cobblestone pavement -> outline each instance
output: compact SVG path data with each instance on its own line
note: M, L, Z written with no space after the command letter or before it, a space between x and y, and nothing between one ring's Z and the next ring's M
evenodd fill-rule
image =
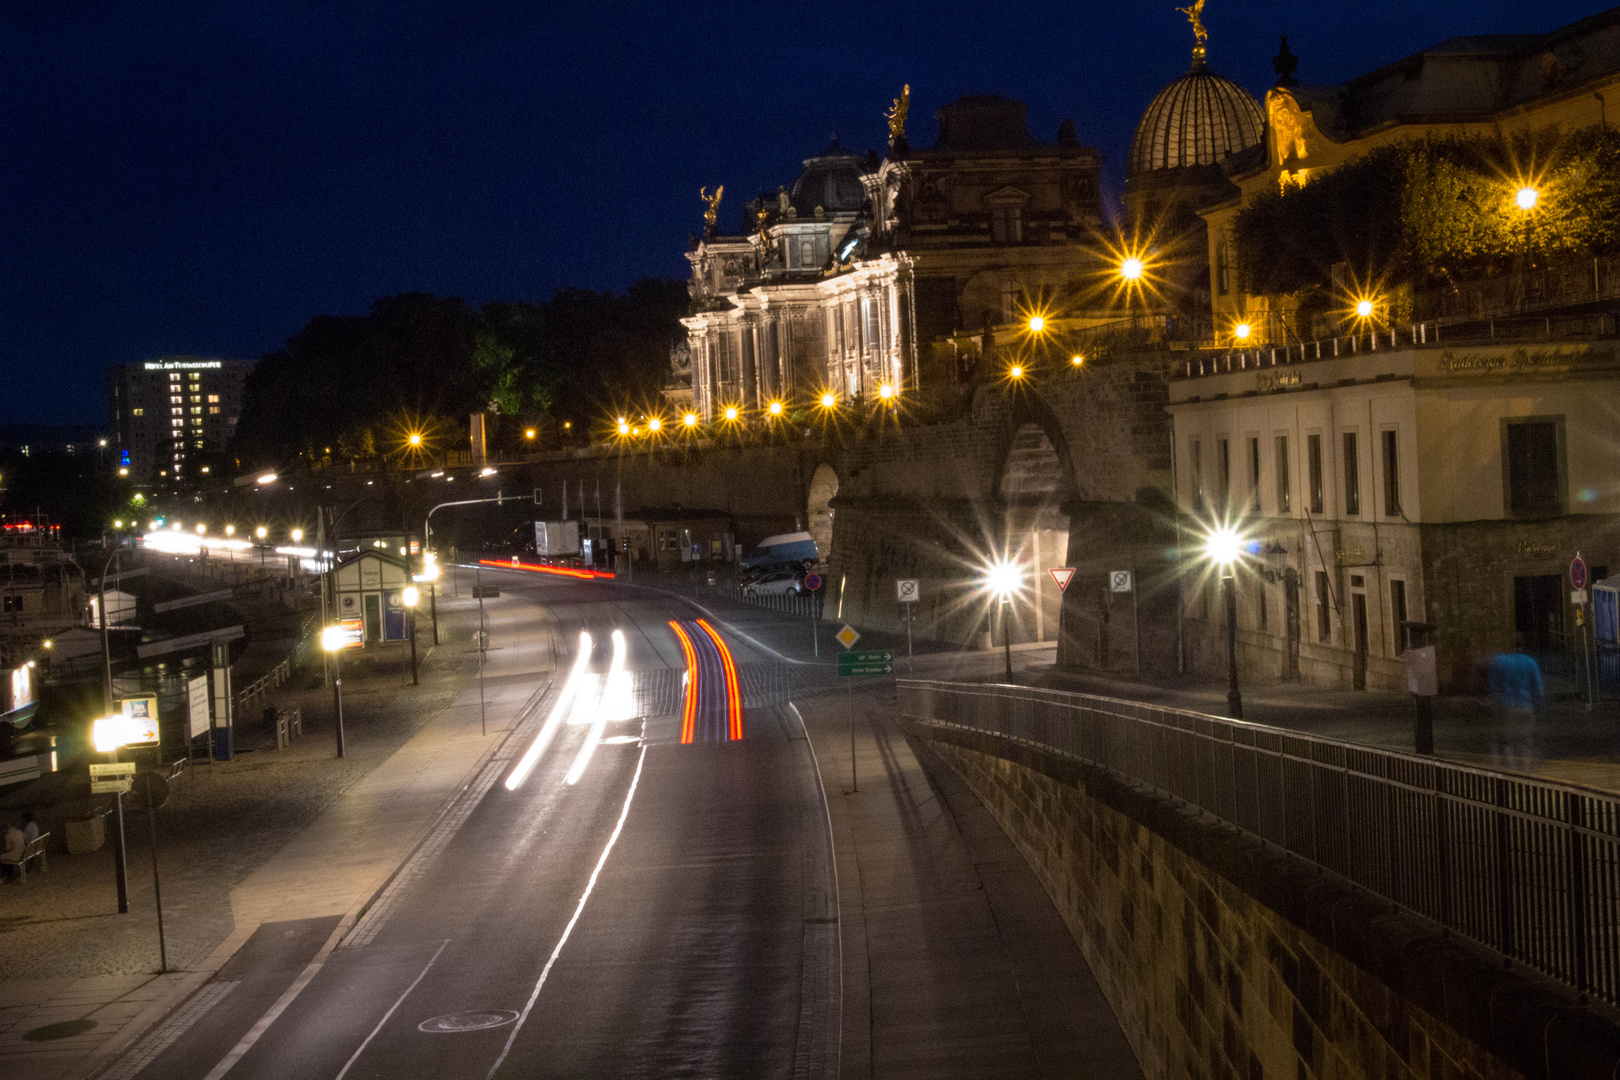
M243 749L268 741L268 748L250 749L229 763L196 762L173 787L169 802L155 814L169 968L193 967L232 932L231 891L353 784L387 758L470 683L472 657L448 645L432 651L421 668L421 686L410 687L408 659L351 663L344 668L345 758L335 758L331 692L320 687L320 670L303 673L268 701L302 710L305 736L280 753L250 719L238 721ZM101 850L84 856L52 852L49 871L0 886L0 981L145 974L158 971L158 940L147 813L126 809L130 913L117 915L111 837Z

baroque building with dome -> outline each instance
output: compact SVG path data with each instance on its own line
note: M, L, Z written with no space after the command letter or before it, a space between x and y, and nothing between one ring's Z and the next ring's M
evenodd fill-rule
M856 156L834 140L807 160L793 183L744 203L739 231L723 234L718 227L720 192L708 197L707 228L688 253L694 313L684 320L688 340L679 362L689 374L693 408L707 420L729 405L755 410L772 401L808 401L830 392L840 398L871 400L885 391L910 394L955 384L965 375L960 346L936 344L985 331L1014 322L1045 297L1076 292L1095 269L1094 237L1102 225L1099 152L1078 142L1072 122L1063 122L1053 143L1037 140L1028 132L1026 104L994 95L967 96L937 111L938 137L932 147L913 150L903 133L909 90L891 112L888 154Z

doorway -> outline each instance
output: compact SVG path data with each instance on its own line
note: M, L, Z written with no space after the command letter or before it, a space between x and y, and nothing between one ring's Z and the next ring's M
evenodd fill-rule
M1514 577L1514 592L1515 629L1519 650L1535 653L1549 650L1562 636L1564 629L1563 579L1560 574Z
M375 593L365 593L363 599L364 641L369 644L381 640L382 632L382 625L380 596Z
M1369 630L1366 592L1352 592L1352 607L1354 642L1355 653L1353 671L1353 688L1358 691L1366 689L1366 677L1367 659L1369 652Z

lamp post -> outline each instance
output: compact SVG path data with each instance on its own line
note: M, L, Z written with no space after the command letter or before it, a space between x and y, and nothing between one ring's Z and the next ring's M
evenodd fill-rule
M418 668L415 617L415 610L419 603L420 596L418 588L413 585L407 585L402 591L402 601L407 610L407 617L409 624L409 636L411 653L412 686L418 685Z
M106 599L106 580L112 566L115 562L121 566L120 558L122 547L120 542L114 548L105 563L98 585L98 614L101 625L104 675L104 710L110 716L115 713L115 705L110 660L109 615ZM114 794L114 843L115 875L119 914L126 914L129 910L127 866L122 793L118 792ZM98 745L96 749L110 753L112 761L116 762L119 743L113 742L106 746Z
M1013 682L1010 654L1010 624L1011 604L1014 594L1021 590L1022 576L1019 564L1003 557L987 568L985 575L985 585L998 598L1003 631L1005 678L1008 683Z
M1242 700L1238 680L1236 650L1236 618L1235 565L1242 554L1243 542L1236 532L1227 526L1213 532L1206 540L1205 551L1212 563L1218 567L1225 603L1227 620L1228 688L1227 698L1229 718L1242 720Z
M351 644L352 633L346 628L336 624L323 627L321 641L323 649L331 655L334 663L333 693L334 697L336 744L336 755L339 759L345 756L344 727L341 694L341 651Z

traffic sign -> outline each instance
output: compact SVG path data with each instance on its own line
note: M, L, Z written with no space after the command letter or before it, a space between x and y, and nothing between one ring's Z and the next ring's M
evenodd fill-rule
M119 778L104 780L91 780L91 794L120 794L130 792L134 776L125 776Z
M137 765L133 762L116 762L112 763L92 763L89 767L89 773L92 778L103 777L133 776L137 770Z
M851 626L846 623L834 637L848 651L861 637L860 633Z
M1127 593L1133 590L1133 574L1131 570L1111 570L1110 575L1110 590L1114 593Z
M1570 565L1569 573L1572 586L1577 590L1585 589L1587 583L1588 569L1586 563L1578 552Z
M884 650L848 652L838 655L838 676L843 677L862 677L892 675L894 671L894 655L892 651Z
M1049 570L1061 591L1065 592L1075 573L1075 568L1061 567L1059 568L1053 568Z
M898 600L903 603L912 603L918 601L920 594L919 581L915 579L897 579L897 590Z
M158 709L158 700L155 694L119 698L120 711L130 722L125 732L124 746L133 747L159 744Z
M804 580L804 586L805 590L812 593L820 590L822 586L823 582L821 575L814 573L808 573Z

